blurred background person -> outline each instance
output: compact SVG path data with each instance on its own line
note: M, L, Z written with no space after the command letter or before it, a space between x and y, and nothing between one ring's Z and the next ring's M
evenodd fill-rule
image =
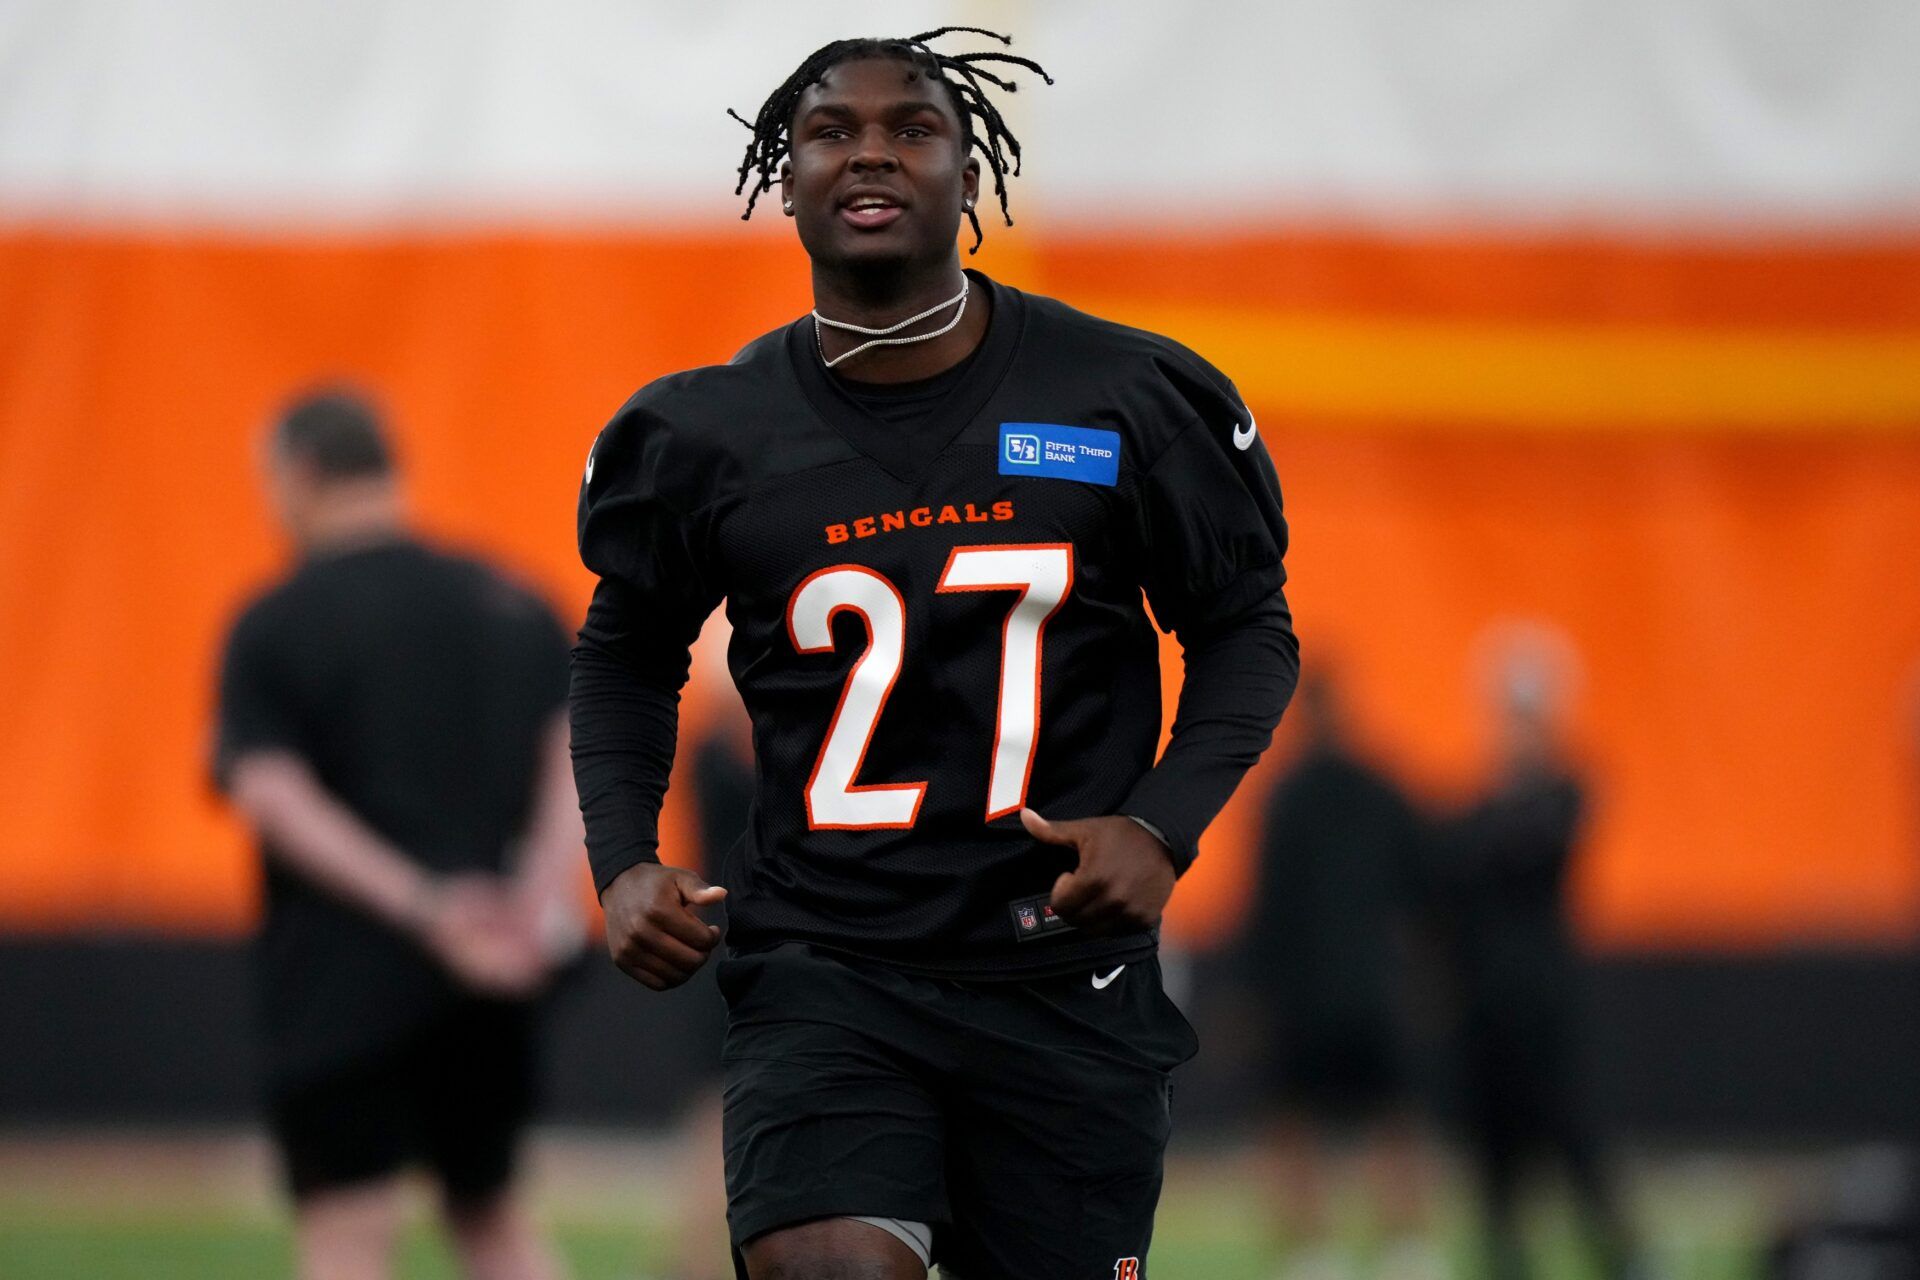
M1487 1273L1496 1280L1519 1280L1533 1274L1518 1215L1530 1161L1545 1157L1565 1175L1589 1247L1607 1278L1625 1276L1631 1263L1628 1233L1606 1164L1584 1066L1587 1009L1582 964L1566 902L1569 871L1586 814L1586 790L1559 737L1574 664L1556 634L1528 628L1497 636L1491 643L1487 693L1497 732L1495 770L1477 798L1442 824L1437 843L1437 873L1444 883L1457 996L1460 1111L1484 1206Z
M1855 1276L1907 1280L1920 1276L1920 1124L1910 1124L1905 1130L1838 1155L1815 1187L1802 1189L1797 1201L1781 1208L1781 1221L1767 1251L1768 1280L1842 1280ZM1920 667L1913 668L1906 682L1901 728L1909 754L1907 762L1915 799L1920 801ZM1920 1005L1920 937L1909 938L1903 1003L1908 1010ZM1907 1079L1920 1081L1920 1038L1907 1047ZM1912 856L1920 861L1920 825L1908 832Z
M566 635L544 603L482 563L433 549L410 537L390 444L372 408L353 394L332 390L295 401L273 427L267 450L267 493L299 560L286 577L250 602L231 629L220 673L217 780L257 835L265 867L266 911L257 942L269 1120L294 1208L300 1273L311 1280L355 1280L387 1276L402 1214L401 1171L424 1164L437 1180L444 1219L468 1274L479 1280L548 1280L560 1272L514 1196L515 1152L534 1099L538 995L580 937L572 905L583 840L565 746Z
M1265 1132L1275 1219L1286 1237L1290 1260L1283 1274L1301 1280L1350 1275L1351 1262L1341 1247L1337 1205L1358 1190L1377 1246L1378 1274L1398 1280L1438 1276L1443 1265L1430 1240L1427 1154L1421 1136L1413 1014L1423 927L1420 819L1397 783L1361 754L1350 733L1339 681L1323 669L1304 680L1294 713L1306 737L1300 755L1271 791L1261 834L1251 923L1241 945L1246 984L1270 1030L1264 1044Z
M731 1280L733 1273L726 1217L719 1056L725 1030L724 1004L714 979L715 966L704 966L684 987L696 993L698 1014L685 1027L686 1054L693 1063L697 1091L685 1110L676 1158L678 1201L667 1275L673 1280ZM747 829L756 783L751 721L731 682L723 682L691 754L703 873L712 878ZM703 636L698 644L711 652L726 647Z

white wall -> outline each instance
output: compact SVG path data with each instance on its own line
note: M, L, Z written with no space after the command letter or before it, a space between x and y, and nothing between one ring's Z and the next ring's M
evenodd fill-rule
M1179 5L1118 0L748 3L586 0L0 0L0 217L164 215L251 222L345 218L726 215L744 131L722 109L750 110L805 52L837 34L909 32L945 20L1007 27L1058 76L1057 88L1029 85L1011 109L1032 163L1022 193L1055 216L1130 221L1182 216L1239 221L1296 212L1368 219L1412 216L1758 221L1920 221L1920 5L1910 0L1198 0Z

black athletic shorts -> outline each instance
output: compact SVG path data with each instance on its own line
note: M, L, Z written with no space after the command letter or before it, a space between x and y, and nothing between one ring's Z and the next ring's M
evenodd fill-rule
M273 1090L269 1099L270 1126L281 1155L286 1183L295 1197L388 1176L409 1165L424 1165L437 1177L450 1203L475 1202L491 1198L511 1182L520 1135L532 1106L535 1089L534 1009L525 1005L467 1001L445 1011L398 1044L311 1081Z
M823 1217L872 1216L923 1222L934 1228L933 1257L945 1275L972 1280L1096 1280L1143 1275L1170 1128L1171 1070L1196 1052L1193 1030L1162 989L1157 959L1032 980L968 981L928 978L800 943L722 960L717 977L731 1010L724 1052L726 1176L737 1269L739 1248L769 1230Z

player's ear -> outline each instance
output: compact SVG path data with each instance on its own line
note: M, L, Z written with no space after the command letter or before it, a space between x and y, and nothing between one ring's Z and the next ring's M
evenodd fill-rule
M783 210L790 218L794 212L793 195L793 176L791 163L783 161L780 168L779 179Z
M980 165L977 157L969 156L963 168L962 183L962 198L963 208L970 210L974 207L978 199L980 176Z

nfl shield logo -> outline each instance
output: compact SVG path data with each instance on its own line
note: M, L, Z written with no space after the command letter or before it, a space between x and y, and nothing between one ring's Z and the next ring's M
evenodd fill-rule
M1018 920L1021 930L1030 932L1038 928L1039 922L1034 906L1026 905L1018 908Z

